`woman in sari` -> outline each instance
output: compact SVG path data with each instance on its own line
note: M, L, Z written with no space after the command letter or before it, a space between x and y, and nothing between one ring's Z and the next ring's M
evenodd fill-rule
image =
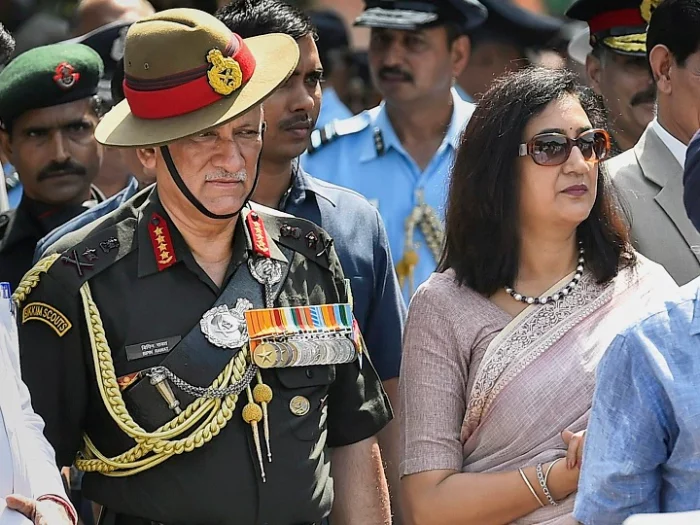
M576 524L572 516L584 439L594 389L596 365L620 326L675 283L661 267L634 253L612 187L600 163L611 149L608 133L594 126L603 121L596 99L578 87L572 72L533 68L500 79L482 99L464 133L453 170L446 217L446 246L439 270L416 292L409 309L400 382L402 441L402 489L405 507L414 525Z

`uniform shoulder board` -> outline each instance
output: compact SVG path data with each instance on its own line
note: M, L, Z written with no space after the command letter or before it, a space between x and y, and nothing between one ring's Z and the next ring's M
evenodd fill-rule
M370 121L369 115L365 112L347 119L339 120L334 120L322 127L314 130L311 134L310 139L310 145L308 149L308 154L313 154L322 147L334 141L339 137L356 133L363 130L369 125Z
M58 257L61 264L54 264L51 269L51 273L65 283L70 290L78 290L82 284L114 264L136 248L136 243L134 242L137 218L129 218L111 226L91 232L87 235L80 236L81 230L67 235L51 247L50 251Z
M331 257L333 240L327 232L313 222L274 210L271 214L269 208L256 206L255 210L262 219L269 237L276 242L302 255L306 258L315 262L325 268L330 269L334 263L335 257Z

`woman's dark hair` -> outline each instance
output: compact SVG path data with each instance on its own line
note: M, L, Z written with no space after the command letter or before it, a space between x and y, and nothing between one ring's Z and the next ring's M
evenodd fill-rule
M446 243L439 266L440 272L452 267L459 282L488 297L504 286L512 286L518 274L520 245L519 197L520 193L520 171L516 163L519 144L523 142L524 129L530 120L542 112L550 102L572 95L578 99L594 127L604 127L604 114L598 100L589 89L580 87L574 74L568 71L531 67L498 79L480 101L463 134L451 175L446 218ZM578 226L578 236L586 252L586 264L599 282L605 282L614 277L622 266L634 262L634 254L630 245L628 224L603 164L599 164L596 200L588 218Z

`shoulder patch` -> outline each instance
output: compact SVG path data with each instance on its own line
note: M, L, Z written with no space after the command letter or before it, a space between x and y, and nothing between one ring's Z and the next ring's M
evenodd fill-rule
M370 116L365 112L348 119L332 121L321 128L316 129L311 133L308 151L310 155L316 152L317 150L343 136L353 134L363 130L370 124Z
M21 324L25 324L30 321L37 321L45 323L54 330L59 337L63 337L72 327L72 324L68 318L56 308L48 304L41 302L30 302L23 307L21 311Z

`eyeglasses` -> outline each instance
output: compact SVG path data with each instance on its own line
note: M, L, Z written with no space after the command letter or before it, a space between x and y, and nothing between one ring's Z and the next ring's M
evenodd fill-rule
M608 132L602 129L591 129L582 133L575 139L571 139L565 135L558 133L544 133L536 136L527 143L519 145L519 157L530 156L536 164L543 166L557 166L565 163L569 157L574 146L578 147L585 160L601 161L609 156L611 147L611 140Z

